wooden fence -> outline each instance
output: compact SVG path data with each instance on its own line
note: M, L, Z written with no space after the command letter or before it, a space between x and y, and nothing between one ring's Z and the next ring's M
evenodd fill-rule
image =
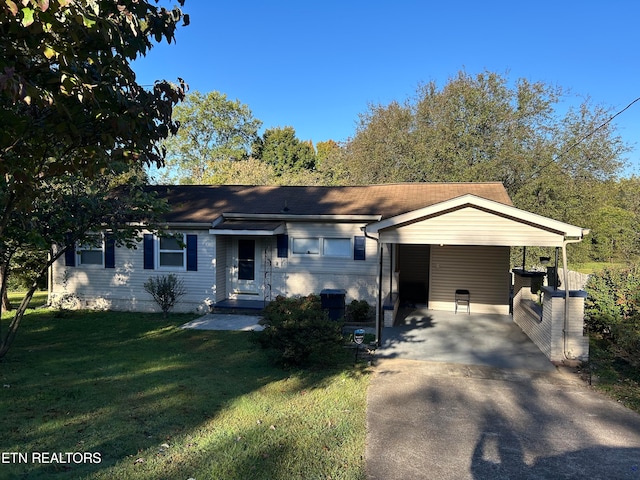
M584 290L587 282L589 278L589 275L569 270L568 273L568 290ZM564 270L561 268L558 269L559 284L558 288L563 290L566 288L562 285L565 279L564 274Z

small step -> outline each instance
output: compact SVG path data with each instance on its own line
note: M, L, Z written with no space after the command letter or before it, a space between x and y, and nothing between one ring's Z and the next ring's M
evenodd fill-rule
M214 313L241 314L246 314L253 315L262 313L265 307L270 302L262 300L250 300L226 299L216 303L211 306L211 312Z

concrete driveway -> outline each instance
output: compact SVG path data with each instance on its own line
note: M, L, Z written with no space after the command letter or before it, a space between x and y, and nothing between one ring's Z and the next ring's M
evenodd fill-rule
M377 352L377 356L383 358L396 358L491 366L501 368L531 369L545 371L556 370L550 361L513 321L511 315L457 313L419 309L400 310L395 327L382 329L382 348Z
M523 369L517 356L503 348L492 348L499 339L487 340L487 351L478 350L478 341L465 340L475 349L465 354L461 344L452 340L438 352L439 360L407 359L404 355L434 355L438 349L424 331L401 327L397 337L387 336L388 342L379 352L374 373L368 393L366 467L368 480L452 479L640 479L640 416L590 389L572 372L529 357ZM415 349L411 353L407 345L401 345L401 339L407 339ZM446 360L447 349L453 349L453 362ZM509 357L514 363L500 366ZM443 323L434 316L431 321Z

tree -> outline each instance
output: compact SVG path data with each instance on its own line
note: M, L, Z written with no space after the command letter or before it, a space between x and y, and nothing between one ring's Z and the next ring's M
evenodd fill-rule
M586 141L578 142L582 137L602 123L608 117L608 111L600 107L595 108L587 101L561 118L554 107L563 97L562 89L519 78L511 88L507 78L491 72L484 72L475 76L460 72L441 89L433 82L420 86L415 97L402 103L395 101L387 105L373 105L362 115L354 137L346 145L345 162L353 183L372 183L410 181L501 181L515 199L522 188L539 179L557 179L557 173L572 179L609 179L619 171L624 147L610 126L601 129Z
M109 240L117 246L135 247L142 228L141 220L147 225L156 225L167 210L166 204L146 189L146 178L136 176L125 170L129 166L115 163L110 171L91 179L71 174L41 183L39 187L40 196L33 199L33 207L28 216L14 215L5 228L6 235L2 242L2 263L7 273L12 271L14 257L29 251L30 257L47 259L41 263L34 263L29 272L32 282L0 340L0 359L6 354L15 337L28 304L39 284L39 280L45 276L50 266L69 249L73 249L78 244L95 241L96 232L105 231ZM2 289L6 289L6 277Z
M315 171L303 170L296 172L287 172L283 174L278 174L272 165L263 162L252 157L245 160L232 161L228 160L221 160L215 163L214 167L207 171L203 180L204 184L261 185L323 185L326 179L319 173Z
M620 260L627 262L638 252L638 240L637 235L639 224L638 219L633 212L618 207L606 205L596 209L591 219L594 226L589 238L592 246L592 256L594 260L605 262Z
M177 171L179 180L186 183L203 183L208 170L216 168L216 162L224 160L234 161L248 158L251 147L258 137L257 132L263 122L253 118L250 108L236 100L228 100L226 95L214 90L204 95L197 91L187 95L184 102L175 108L174 119L181 124L176 136L169 137L164 143L167 153L167 165L170 169L167 175L169 177L173 174L172 169Z
M0 43L3 53L0 62L0 261L4 275L1 280L0 294L6 289L12 258L20 249L46 250L53 244L61 245L36 272L36 278L45 275L49 265L76 242L87 238L88 232L111 227L118 243L132 245L137 232L130 222L143 216L153 219L157 202L144 191L140 182L134 181L119 190L112 190L123 174L134 175L145 165L163 165L164 153L158 143L179 127L172 117L173 106L184 98L186 85L180 80L178 85L158 80L150 91L137 84L129 62L150 50L154 41L173 41L178 22L188 23L188 17L177 7L170 11L145 1L80 0L76 1L8 0L0 6ZM7 353L27 306L38 284L34 282L23 299L0 342L0 358Z
M274 167L276 174L280 176L290 173L295 173L304 170L314 170L316 161L316 155L311 142L303 142L298 139L293 127L288 126L268 129L264 132L263 136L254 143L252 151L252 156Z
M503 183L517 207L567 222L583 225L606 195L599 185L616 179L624 164L623 155L629 150L610 123L611 109L591 104L589 99L561 114L557 106L566 96L560 88L520 78L512 84L507 78L493 72L484 72L474 76L461 72L441 88L433 82L420 86L415 97L402 103L395 101L387 105L373 105L362 115L354 137L343 147L341 155L334 155L333 171L341 175L337 183L361 184L399 182L464 182L497 181Z
M420 86L414 98L401 103L395 101L387 105L371 105L368 112L361 115L355 137L347 144L348 159L354 180L360 183L378 183L382 181L469 181L500 180L511 191L518 188L522 181L535 165L535 159L543 154L548 145L547 134L554 124L551 107L560 94L559 90L540 84L533 84L523 80L518 81L515 88L509 89L506 79L494 73L485 72L474 77L461 72L440 89L434 81Z
M247 159L235 161L229 160L219 160L209 169L205 172L202 184L224 185L222 184L245 185L275 185L278 178L275 172L273 166L265 163L252 157Z
M324 185L340 185L344 183L348 183L349 173L345 167L345 162L343 161L345 150L342 145L332 140L316 143L316 170L321 177Z
M593 197L593 207L584 212L585 216L583 222L591 227L591 233L587 239L588 253L591 259L604 262L617 262L634 263L640 253L640 204L639 200L640 192L640 184L636 177L632 177L603 182L590 189L590 193Z
M320 167L325 163L330 162L333 155L334 155L339 151L340 147L338 143L333 140L328 140L326 141L318 142L316 145L316 166Z

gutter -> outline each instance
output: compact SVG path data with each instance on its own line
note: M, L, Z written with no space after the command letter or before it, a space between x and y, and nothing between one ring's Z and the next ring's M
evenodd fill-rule
M283 213L275 214L258 214L236 213L223 213L222 216L226 219L266 220L302 221L315 221L322 220L339 221L362 222L367 222L378 221L383 217L380 215L308 215L310 214L300 215Z

